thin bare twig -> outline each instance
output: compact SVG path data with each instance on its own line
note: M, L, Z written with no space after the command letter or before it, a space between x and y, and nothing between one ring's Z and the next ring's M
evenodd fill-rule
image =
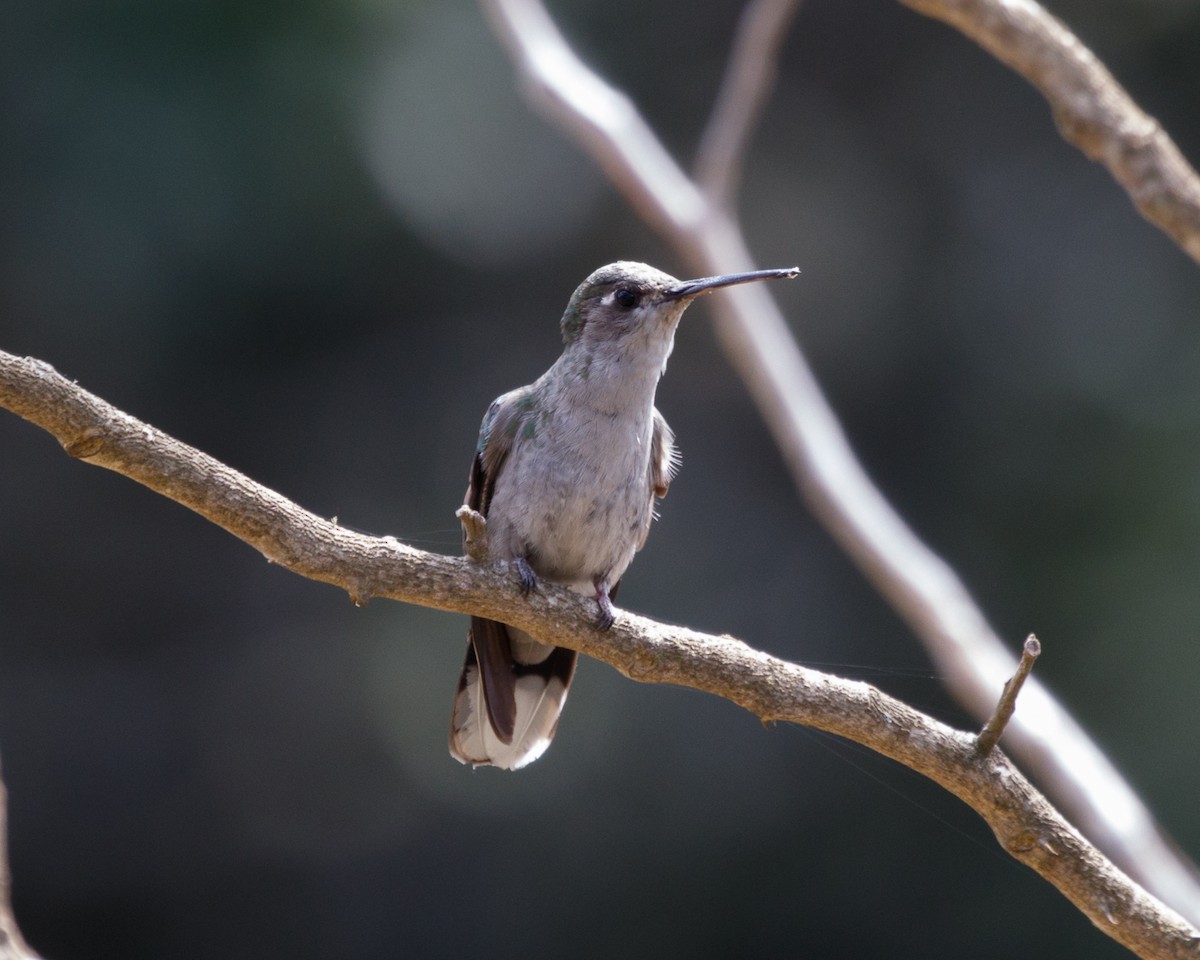
M588 70L578 74L571 62L575 58L541 3L518 0L514 9L486 2L483 7L513 59L522 65L521 76L529 81L524 92L540 107L561 118L568 131L590 152L604 171L628 197L633 197L639 213L658 230L669 230L672 224L687 223L698 226L708 207L699 192L683 174L653 134L628 97ZM646 145L630 157L604 149L606 143L624 140ZM557 74L562 69L572 72L572 83L563 85L547 84L536 79ZM514 12L520 17L520 32L545 42L527 43L510 28L509 18Z
M999 751L980 758L972 734L956 731L861 682L829 676L761 653L730 637L711 636L620 612L610 631L597 630L590 599L547 583L526 598L503 566L486 566L464 558L426 553L389 538L376 538L353 532L317 516L218 461L115 408L66 379L45 363L0 352L0 404L53 434L72 456L124 475L195 511L294 573L344 588L356 602L373 595L508 622L538 638L585 652L638 681L682 685L729 699L767 722L797 722L852 739L934 780L979 812L1008 853L1050 881L1106 934L1148 960L1193 960L1200 933L1121 872L1072 827Z
M957 698L982 719L991 713L995 689L1011 675L1016 664L955 572L913 533L870 480L851 449L836 418L771 295L763 288L741 287L710 298L721 343L752 394L810 508L920 638ZM482 0L483 6L514 62L531 101L586 149L643 219L674 247L691 272L709 274L752 269L754 265L739 228L726 211L714 206L679 168L628 99L588 68L568 45L539 0ZM1186 857L1167 839L1134 791L1077 723L1035 678L1026 685L1021 714L1010 724L1008 743L1088 834L1125 869L1154 892L1200 923L1200 881Z
M1049 103L1062 135L1094 160L1103 164L1130 196L1143 216L1168 234L1193 259L1200 263L1200 178L1156 120L1142 111L1093 53L1079 41L1067 27L1032 0L900 0L911 9L954 26L1034 85Z
M710 119L698 147L695 165L695 179L712 205L727 209L733 205L744 157L749 141L773 87L780 49L787 30L799 7L801 0L750 0L741 15L727 70Z
M976 739L976 749L980 756L985 756L994 749L1008 724L1015 710L1017 698L1036 661L1041 652L1041 645L1036 636L1031 634L1024 643L1022 654L1016 672L1005 684L995 709Z

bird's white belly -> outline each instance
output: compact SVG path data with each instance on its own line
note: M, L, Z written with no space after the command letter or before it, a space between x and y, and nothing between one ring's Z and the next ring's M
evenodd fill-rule
M512 555L525 555L538 575L591 594L593 577L604 577L615 583L631 562L652 508L649 486L649 431L632 425L590 431L566 438L543 434L537 440L513 450L495 489L489 516L501 520L508 528L508 548Z

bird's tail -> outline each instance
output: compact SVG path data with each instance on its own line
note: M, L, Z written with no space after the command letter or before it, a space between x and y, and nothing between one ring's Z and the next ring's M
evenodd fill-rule
M495 621L473 617L465 661L455 697L450 734L450 752L458 761L475 765L492 765L506 769L518 769L537 759L548 747L554 735L578 659L575 651L536 642L522 632Z

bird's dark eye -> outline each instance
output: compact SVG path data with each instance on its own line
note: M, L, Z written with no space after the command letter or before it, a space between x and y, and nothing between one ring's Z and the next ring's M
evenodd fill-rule
M625 288L620 288L614 294L614 300L622 308L627 310L636 307L639 302L639 296L635 291Z

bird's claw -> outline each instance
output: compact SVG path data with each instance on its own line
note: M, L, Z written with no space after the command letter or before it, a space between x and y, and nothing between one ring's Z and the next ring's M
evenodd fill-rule
M528 562L524 557L517 557L514 562L520 581L520 591L523 596L528 597L537 587L537 576Z
M599 609L596 625L602 631L607 631L612 627L615 621L615 613L609 595L609 586L606 581L598 580L594 582L596 589L595 599Z

